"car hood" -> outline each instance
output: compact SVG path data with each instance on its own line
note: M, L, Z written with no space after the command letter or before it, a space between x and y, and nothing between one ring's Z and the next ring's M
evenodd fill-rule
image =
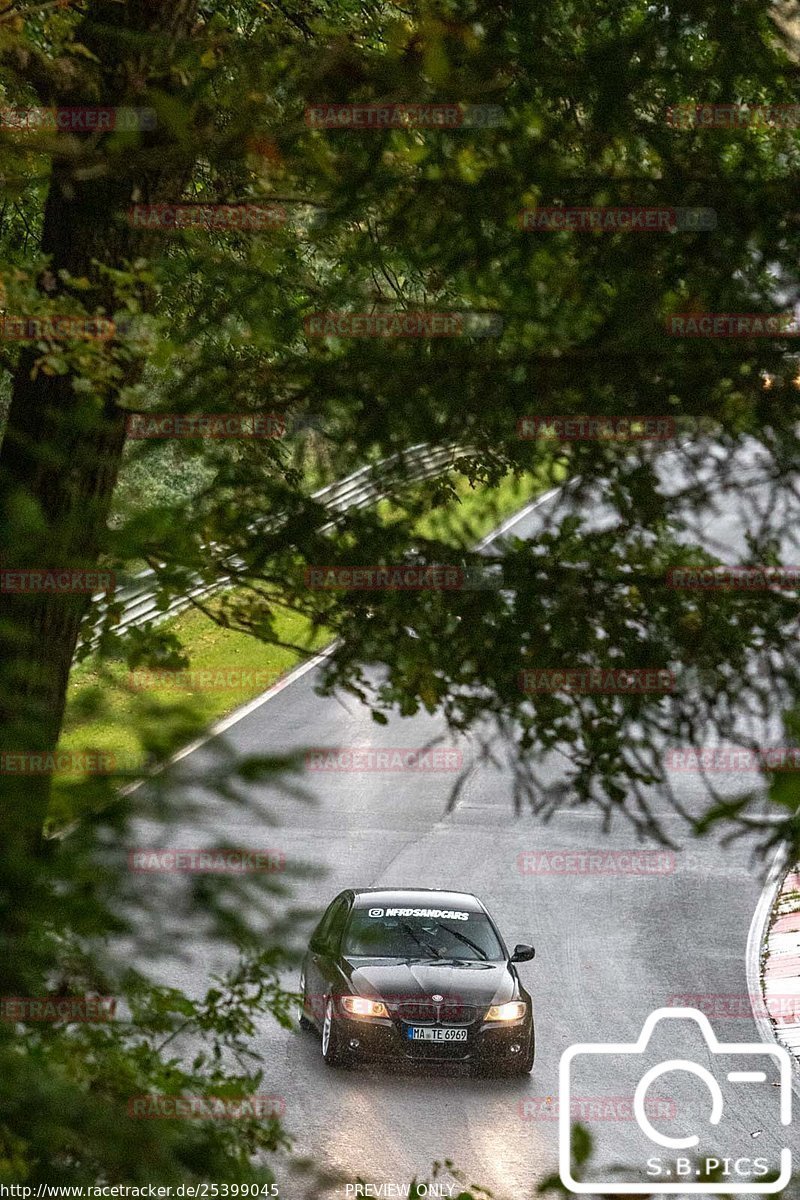
M461 962L427 960L397 961L359 959L344 959L343 963L354 993L395 1003L429 999L435 994L470 1005L501 1003L518 998L519 990L517 979L505 963Z

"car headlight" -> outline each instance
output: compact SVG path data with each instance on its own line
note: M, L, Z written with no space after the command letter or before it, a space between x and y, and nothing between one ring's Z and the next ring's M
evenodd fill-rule
M514 1001L498 1005L494 1005L489 1008L485 1018L486 1021L510 1021L523 1018L526 1014L527 1008L525 1003L520 1001Z
M388 1010L383 1002L357 996L341 996L341 1005L346 1012L354 1016L379 1018L389 1016Z

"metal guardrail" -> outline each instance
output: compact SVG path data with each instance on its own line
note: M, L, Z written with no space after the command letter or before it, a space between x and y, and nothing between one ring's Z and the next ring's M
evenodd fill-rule
M352 474L313 493L311 498L328 508L334 516L319 530L324 533L336 525L336 516L377 503L386 496L389 481L420 482L442 473L464 449L455 444L439 447L421 443L378 462L361 468ZM157 572L148 567L119 587L110 599L104 593L94 597L94 611L100 615L83 637L83 644L96 645L100 635L96 631L108 612L109 605L122 605L122 610L115 624L117 631L151 622L160 622L188 607L193 599L210 595L231 583L231 576L223 576L209 583L195 573L189 576L187 589L164 607L159 606ZM280 516L269 520L264 526L273 529L279 526ZM232 567L244 567L242 560L232 557L227 560Z

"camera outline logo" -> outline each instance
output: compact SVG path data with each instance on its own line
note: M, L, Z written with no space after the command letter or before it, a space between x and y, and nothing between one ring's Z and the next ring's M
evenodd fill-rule
M572 1124L570 1098L571 1065L576 1057L584 1055L644 1055L656 1025L665 1020L692 1020L699 1028L711 1055L729 1055L758 1056L764 1065L765 1056L775 1060L780 1070L780 1124L785 1127L791 1123L792 1067L788 1050L777 1044L720 1042L705 1014L694 1008L660 1008L649 1015L636 1042L624 1043L578 1043L566 1049L561 1057L559 1071L559 1175L565 1187L576 1194L629 1195L649 1195L661 1193L774 1194L783 1190L791 1181L792 1155L788 1146L780 1150L780 1178L763 1183L737 1182L726 1177L724 1181L694 1182L686 1175L671 1182L659 1182L650 1175L640 1182L600 1181L583 1182L572 1177L571 1144ZM634 1114L640 1129L653 1142L672 1151L688 1150L698 1146L699 1135L677 1138L661 1134L653 1128L645 1112L646 1093L656 1079L670 1071L684 1071L698 1076L707 1086L711 1096L710 1125L718 1125L723 1115L724 1101L718 1081L708 1069L688 1059L668 1059L645 1072L637 1086L634 1098ZM763 1070L728 1071L727 1081L739 1083L766 1083L767 1077Z

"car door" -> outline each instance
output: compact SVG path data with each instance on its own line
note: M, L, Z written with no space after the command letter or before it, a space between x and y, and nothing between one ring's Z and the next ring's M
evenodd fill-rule
M333 985L341 980L341 974L338 968L338 956L342 935L349 915L352 899L352 893L343 893L332 901L311 937L304 965L305 988L309 1013L317 1023L321 1023L324 1012L324 1000Z

